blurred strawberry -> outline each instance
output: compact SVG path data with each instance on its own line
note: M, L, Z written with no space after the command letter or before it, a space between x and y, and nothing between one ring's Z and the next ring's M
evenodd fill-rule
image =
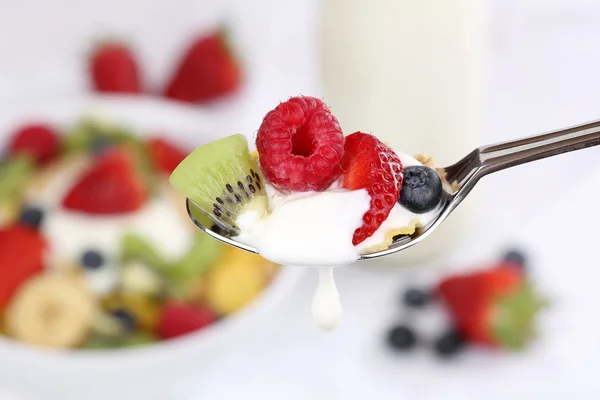
M147 191L142 177L136 169L132 160L131 153L118 148L100 155L93 166L88 170L72 188L63 201L63 208L79 211L91 214L117 214L135 211L143 205L147 197Z
M151 158L155 167L164 173L171 174L174 170L188 154L187 152L163 138L152 138L148 144Z
M165 96L171 99L188 102L201 102L234 92L241 85L241 73L240 68L227 42L223 31L220 30L209 35L197 38L191 45L180 62L165 91Z
M35 274L42 272L43 268L43 258L46 244L42 237L36 229L21 225L17 225L1 230L0 231L0 310L8 303L12 296L22 283Z
M138 93L142 92L139 66L131 49L120 43L116 42L105 42L97 46L90 58L89 63L89 72L93 87L97 92L128 93Z
M42 124L30 124L22 127L14 133L9 139L7 148L10 154L26 154L32 157L39 163L43 163L52 159L59 152L59 135L52 127Z
M442 281L439 286L437 291L461 333L468 340L493 346L516 349L522 348L534 332L534 319L543 302L528 283L522 270L511 263L503 263L492 268L476 272L452 276Z
M170 339L190 333L203 328L209 325L217 319L214 313L206 307L193 306L181 303L171 302L164 305L157 327L157 334L163 339Z

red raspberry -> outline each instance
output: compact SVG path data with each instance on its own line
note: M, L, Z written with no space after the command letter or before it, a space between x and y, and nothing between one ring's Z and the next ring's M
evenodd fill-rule
M40 124L31 124L23 127L16 131L9 140L8 148L10 154L27 154L33 157L39 163L44 163L52 159L59 151L60 143L59 134L52 128L46 125Z
M352 190L356 190L365 188L371 197L370 208L363 216L363 225L354 232L353 244L357 245L372 235L383 223L398 200L402 186L403 176L403 167L400 159L395 152L380 141L373 135L357 132L345 137L344 156L342 160L342 168L345 172L343 187Z
M291 98L286 102L281 103L266 115L258 131L256 142L261 166L268 180L277 188L281 190L304 191L319 191L327 188L340 176L340 164L343 154L344 140L340 125L327 106L320 100L313 97L301 96Z

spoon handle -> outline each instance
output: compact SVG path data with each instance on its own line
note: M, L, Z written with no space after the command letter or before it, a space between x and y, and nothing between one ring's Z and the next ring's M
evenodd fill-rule
M595 121L547 133L498 144L480 147L479 152L480 168L479 175L481 176L521 164L593 146L600 145L600 121Z

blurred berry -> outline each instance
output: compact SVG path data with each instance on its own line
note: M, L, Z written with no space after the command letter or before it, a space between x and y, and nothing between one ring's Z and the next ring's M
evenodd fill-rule
M38 208L34 207L27 207L22 210L19 219L20 224L29 226L36 229L40 227L43 220L44 214L42 210Z
M411 349L417 344L417 339L415 334L408 326L402 325L397 325L389 331L387 340L390 347L396 350L401 351L406 351Z
M99 252L95 250L88 250L83 253L81 260L81 264L84 268L89 269L97 269L101 267L105 263L104 256Z
M517 249L511 249L507 251L506 251L503 257L504 261L512 263L519 266L523 268L525 268L527 264L527 258L524 253L521 250Z
M462 336L458 331L453 329L441 335L436 341L434 345L435 352L442 358L449 358L455 355L464 348L466 343Z
M431 298L430 293L424 290L415 288L409 288L404 292L403 297L403 304L409 307L419 308L423 307L428 304Z

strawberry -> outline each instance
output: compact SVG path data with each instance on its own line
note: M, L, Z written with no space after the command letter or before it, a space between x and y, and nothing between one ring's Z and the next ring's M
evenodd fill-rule
M165 91L165 96L172 99L187 102L202 102L234 92L241 84L241 70L227 42L223 31L220 30L209 35L200 37L193 41L180 62Z
M120 43L112 42L104 42L95 49L90 58L88 67L91 81L94 89L99 92L128 93L141 93L141 83L139 67L134 55L129 48Z
M0 309L4 308L20 285L32 276L42 272L43 268L43 258L46 247L46 243L40 234L35 229L20 225L16 225L5 229L0 230Z
M490 268L475 272L452 276L443 280L437 288L437 292L454 320L458 328L467 340L496 347L516 349L523 347L526 342L533 335L533 322L535 315L542 305L542 301L533 291L520 268L510 263L503 263Z
M171 174L174 170L189 153L162 138L153 138L148 143L150 155L156 168L164 173Z
M215 314L209 309L205 307L193 306L176 302L170 302L165 305L159 318L156 330L157 335L163 339L169 339L181 336L203 328L209 325L217 319Z
M354 231L353 244L357 245L372 235L387 218L390 212L398 200L403 180L403 165L395 152L372 135L359 132L346 136L344 146L344 155L341 163L344 174L343 187L351 190L366 189L371 198L370 209L363 215L363 225Z
M22 127L14 133L10 139L7 147L10 154L26 154L31 156L40 164L44 163L52 159L59 152L59 135L52 127L42 124L31 124Z
M130 153L122 149L116 148L100 155L90 169L86 171L76 184L72 188L63 201L63 208L93 214L117 214L131 212L140 208L145 202L147 194L143 179L135 168Z

